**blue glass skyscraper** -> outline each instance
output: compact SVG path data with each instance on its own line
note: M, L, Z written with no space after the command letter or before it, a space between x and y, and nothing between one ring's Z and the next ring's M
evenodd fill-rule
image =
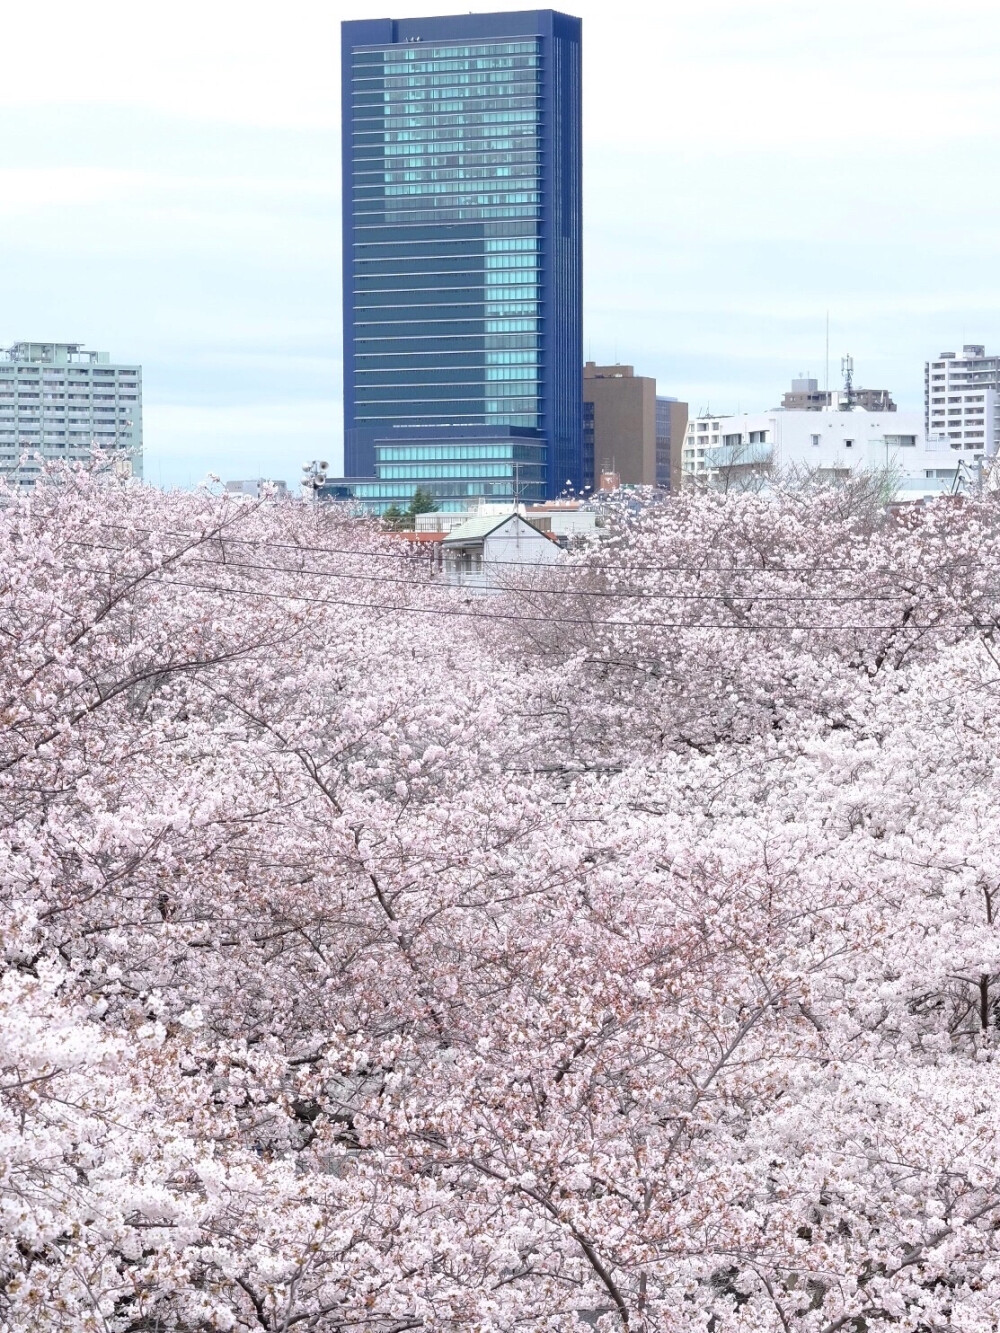
M417 485L428 487L443 508L456 508L475 497L539 499L582 484L581 24L576 18L544 10L342 24L345 473L378 481L355 492L377 504L405 503Z

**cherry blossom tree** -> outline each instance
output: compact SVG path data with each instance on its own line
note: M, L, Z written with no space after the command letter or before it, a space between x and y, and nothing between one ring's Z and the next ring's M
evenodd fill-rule
M506 597L463 601L391 536L329 508L147 489L71 472L0 504L0 1209L0 1329L152 1330L609 1330L815 1333L989 1329L1000 1304L998 1098L997 794L1000 729L994 561L1000 530L992 502L946 502L894 516L848 491L690 496L615 522L610 540L529 581L512 570Z

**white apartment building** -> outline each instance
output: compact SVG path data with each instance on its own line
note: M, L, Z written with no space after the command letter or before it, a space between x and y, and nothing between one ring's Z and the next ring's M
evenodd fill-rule
M847 411L827 409L818 412L775 409L764 413L691 419L686 433L682 461L686 484L717 484L728 476L734 479L751 471L801 469L832 480L846 478L854 471L894 469L899 477L897 499L914 499L946 492L963 480L957 476L961 461L947 440L927 440L920 413L900 411L873 413L857 407Z
M925 363L925 429L928 439L947 439L950 448L959 451L965 458L975 460L996 455L1000 439L1000 357L986 356L984 345L964 345L961 353L943 351L936 360Z
M35 484L44 460L89 460L95 447L120 456L122 467L135 476L142 476L142 387L140 366L111 364L107 353L85 350L81 344L20 342L0 352L0 473L26 489Z

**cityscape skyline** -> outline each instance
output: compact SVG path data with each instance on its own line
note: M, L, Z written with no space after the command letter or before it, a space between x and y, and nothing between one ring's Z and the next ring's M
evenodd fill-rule
M0 114L0 1161L3 1165L0 1333L876 1333L1000 1333L1000 879L996 832L1000 782L1000 430L1000 185L987 167L1000 136L997 0L705 0L690 6L587 0L563 10L364 0L175 0L168 6L52 0L4 12Z
M848 6L839 19L825 9L766 3L750 18L733 4L709 4L692 13L643 16L642 43L627 40L642 11L626 4L612 16L590 3L570 7L585 21L585 358L630 364L699 411L766 410L800 372L824 382L825 314L830 309L831 375L849 350L865 383L888 386L901 408L921 409L923 363L945 347L1000 343L1000 305L990 285L998 188L975 167L996 134L998 93L991 75L1000 22L985 4L945 16L927 5ZM234 25L230 5L200 7L198 44L181 41L182 22L142 18L113 3L100 33L63 6L44 53L33 54L25 14L11 14L11 37L26 53L0 94L7 130L0 153L0 235L5 302L0 342L53 338L110 348L145 368L146 478L169 485L195 482L206 472L295 476L307 456L339 458L338 327L338 19L379 16L384 6L353 5L326 16L318 5L293 5L287 32L268 25L262 6ZM975 209L960 204L960 185L975 172ZM672 53L661 79L650 78L662 50ZM413 4L406 13L433 13L442 6Z

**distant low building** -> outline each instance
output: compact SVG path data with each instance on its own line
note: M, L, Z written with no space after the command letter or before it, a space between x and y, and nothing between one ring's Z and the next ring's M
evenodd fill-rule
M813 378L797 378L792 380L791 389L784 394L781 406L782 410L793 411L821 411L827 408L842 410L856 406L871 412L893 412L898 410L889 390L856 388L852 386L850 390L819 390L817 380Z
M142 477L142 367L109 362L109 353L87 350L82 344L20 342L0 352L0 473L22 488L30 489L36 482L46 461L90 461L96 448L112 456L120 473Z
M539 531L556 537L562 544L574 538L594 538L600 535L606 525L603 516L592 506L576 501L556 500L528 506L519 506L517 512ZM419 536L431 534L450 534L473 519L494 518L511 514L511 506L486 504L463 512L435 512L416 515L414 521L415 532Z
M261 478L227 481L224 488L227 493L236 493L245 495L255 499L266 497L277 499L288 499L289 491L287 483L283 480L278 481Z
M535 526L559 539L561 543L576 538L592 539L600 537L605 528L605 520L601 513L591 505L568 501L556 500L537 505L529 506L524 510L525 517Z

